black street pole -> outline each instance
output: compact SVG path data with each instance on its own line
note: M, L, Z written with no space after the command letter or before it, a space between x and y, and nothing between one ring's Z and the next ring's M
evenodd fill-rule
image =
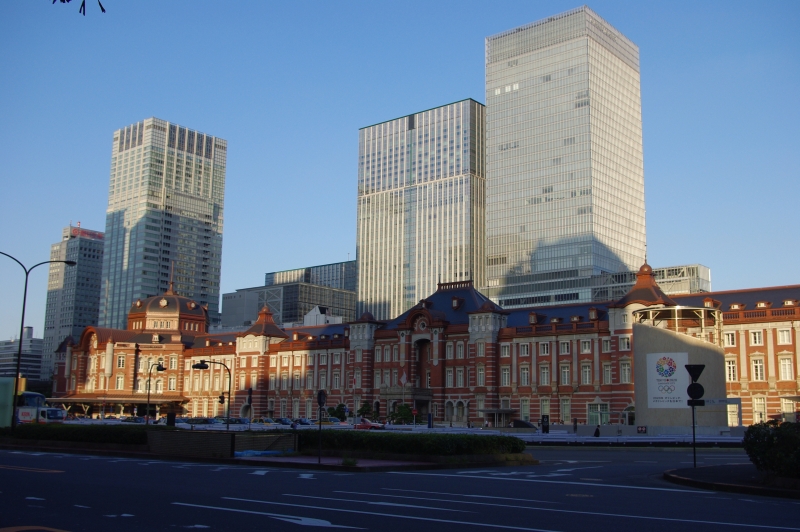
M30 272L35 268L41 265L51 263L63 263L69 266L77 265L75 261L62 260L44 261L36 264L28 269L18 260L14 257L4 252L0 252L1 254L10 258L22 267L25 272L25 280L23 294L22 314L21 319L19 340L16 364L16 370L14 378L14 390L11 405L11 429L14 430L17 424L16 409L17 396L19 392L19 382L21 370L21 363L25 316L28 281Z
M318 423L319 427L318 438L318 464L321 464L321 460L322 436L321 437L322 431L322 416L323 406L320 406L319 409Z
M695 418L695 407L693 404L692 409L692 418L693 440L693 454L694 468L696 468L697 467L696 462L696 448L695 423L696 425Z

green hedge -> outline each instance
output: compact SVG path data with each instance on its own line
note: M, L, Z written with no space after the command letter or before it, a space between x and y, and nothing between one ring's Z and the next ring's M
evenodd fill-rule
M8 437L27 440L62 441L92 443L123 444L142 445L147 444L146 430L165 430L167 427L148 427L140 425L89 425L67 424L24 424L19 426L13 431L9 428L0 429L0 437Z
M339 430L321 430L323 449L332 450L366 451L399 454L439 455L443 456L452 455L485 455L515 453L522 453L525 449L525 442L515 437L503 436L490 436L459 434L421 434L369 431ZM300 450L318 449L320 431L314 430L298 431Z
M745 433L744 440L744 448L753 463L759 471L769 472L782 477L793 478L800 478L800 423L772 421L755 424L749 427Z

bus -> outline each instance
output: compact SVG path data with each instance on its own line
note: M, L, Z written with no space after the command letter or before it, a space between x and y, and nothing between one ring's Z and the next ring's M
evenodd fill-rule
M18 423L63 423L66 417L66 413L64 409L51 407L45 403L45 396L39 393L26 391L21 393L17 396L16 413Z

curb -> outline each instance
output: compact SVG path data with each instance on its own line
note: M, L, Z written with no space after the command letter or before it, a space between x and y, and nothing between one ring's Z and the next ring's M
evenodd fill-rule
M706 481L694 479L676 474L680 470L675 469L663 472L663 478L668 481L677 484L716 491L728 492L770 497L775 497L796 499L800 499L800 491L775 488L717 482Z
M255 467L259 466L294 469L347 472L352 473L362 473L448 469L459 469L479 467L496 467L526 465L534 465L514 462L442 463L413 463L393 465L357 466L346 466L335 464L326 464L287 462L241 458L212 458L186 457L170 455L158 455L146 452L53 447L47 446L35 446L0 444L0 449L65 454L82 454L169 461L207 463L214 463Z

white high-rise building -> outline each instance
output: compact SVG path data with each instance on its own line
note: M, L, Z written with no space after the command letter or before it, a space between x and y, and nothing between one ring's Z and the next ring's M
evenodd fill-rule
M592 300L592 287L606 274L637 270L645 260L645 212L639 58L638 47L587 7L583 7L486 38L487 194L486 216L487 236L487 295L505 307Z
M150 118L115 131L113 138L100 307L100 327L125 329L128 310L134 301L163 293L173 278L175 292L207 306L212 323L218 321L222 243L224 192L226 171L227 141L155 118Z
M358 315L367 310L378 319L387 319L398 315L435 291L437 282L473 281L483 285L485 260L484 241L484 105L468 99L364 128L359 131L359 157L357 223Z

